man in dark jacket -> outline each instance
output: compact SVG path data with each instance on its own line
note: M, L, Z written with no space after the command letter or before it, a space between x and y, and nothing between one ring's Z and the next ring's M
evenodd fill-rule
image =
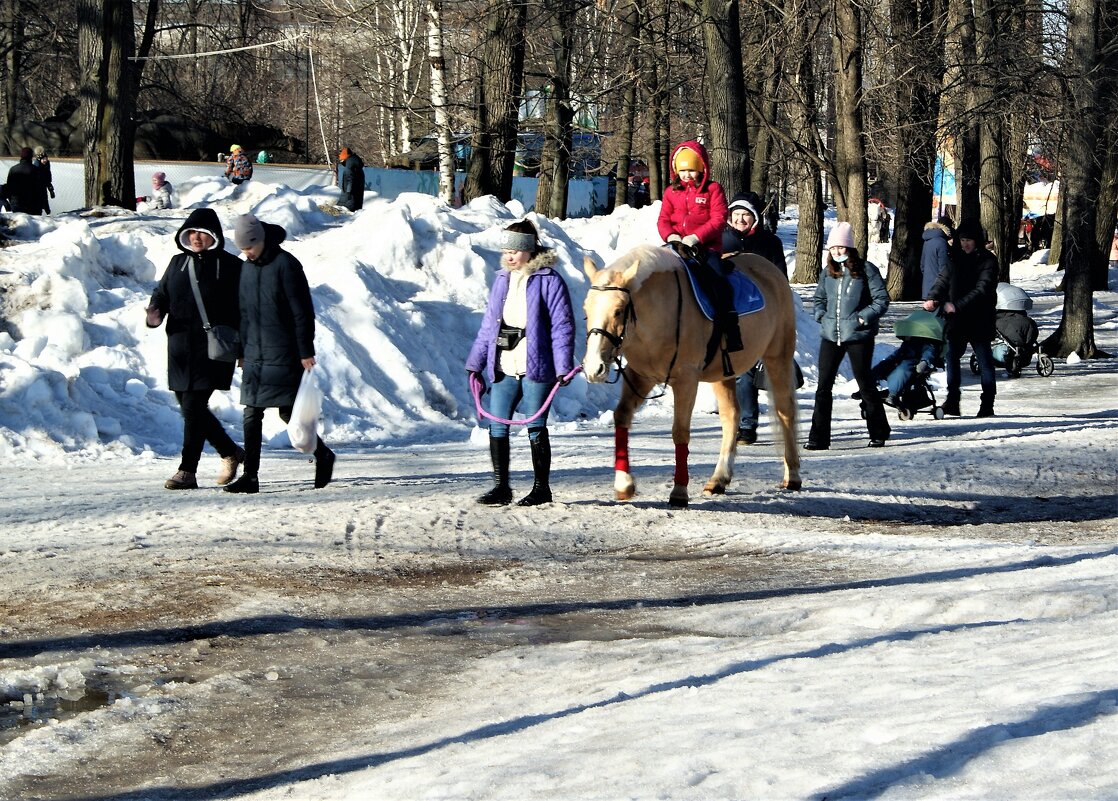
M768 260L786 274L787 267L782 243L779 237L763 228L758 211L759 202L755 192L737 194L728 205L728 224L722 235L722 250L724 254L749 253L758 255ZM736 387L740 408L740 418L737 438L738 444L752 444L756 442L759 417L759 396L756 380L760 362L739 377Z
M208 357L207 336L192 285L192 267L209 324L239 328L238 291L242 262L224 249L224 238L217 214L210 208L199 208L192 211L175 236L175 242L181 252L172 258L151 298L147 311L147 327L157 327L165 317L168 348L168 385L178 400L183 420L183 448L178 471L163 484L168 490L197 489L196 470L207 439L222 458L222 467L217 478L218 485L226 485L233 480L244 456L207 406L213 391L229 390L234 369L233 362L216 361Z
M338 183L340 191L340 204L352 212L362 209L365 187L364 163L357 153L347 147L343 147L339 154L338 177Z
M236 219L233 240L245 258L240 284L240 297L242 357L241 401L244 406L244 441L245 459L241 478L224 488L227 493L256 493L259 489L258 474L262 441L262 424L265 408L276 407L283 422L288 423L303 373L316 365L314 345L315 313L309 287L301 263L292 255L280 247L287 235L282 227L260 221L250 213ZM331 481L335 455L319 437L314 452L316 465L314 487L324 487Z
M944 414L958 416L960 412L961 359L969 342L973 350L979 367L982 390L978 417L993 417L996 392L995 368L991 344L995 335L996 297L998 270L996 259L985 247L986 235L980 224L973 220L963 220L956 230L956 246L952 248L948 262L929 292L924 304L924 310L933 311L941 304L945 319L947 397L943 407Z
M7 176L6 191L13 212L32 214L41 214L46 206L46 189L39 170L32 162L33 154L31 148L25 147L21 149L19 162L11 167Z
M932 287L948 261L949 241L952 236L951 230L942 222L930 221L924 226L922 251L920 265L922 279L921 298L928 298Z

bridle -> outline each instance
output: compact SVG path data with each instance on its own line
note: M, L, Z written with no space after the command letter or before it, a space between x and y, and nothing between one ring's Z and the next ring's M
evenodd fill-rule
M621 362L621 352L629 321L638 322L630 288L610 285L598 287L592 285L589 289L593 291L614 291L626 293L626 304L622 314L622 325L620 333L616 335L602 328L592 328L587 331L587 340L595 333L602 335L613 347L613 358L609 361L616 365L618 376L623 377L631 389L639 394L629 378ZM675 350L668 367L667 375L662 383L665 388L658 395L648 396L644 400L656 399L666 394L666 387L670 378L671 372L678 357L682 316L682 290L678 271L676 271L677 295L677 308L675 338ZM611 381L607 379L604 383L612 384L617 382L618 378Z
M610 361L618 366L618 375L622 375L621 351L630 319L636 322L636 315L632 300L632 295L630 289L626 287L610 285L606 286L591 286L590 291L612 291L621 292L626 295L626 302L622 315L622 324L620 333L616 335L603 328L592 328L587 331L587 340L596 333L604 337L611 345L613 349L613 357ZM616 379L607 383L616 383Z

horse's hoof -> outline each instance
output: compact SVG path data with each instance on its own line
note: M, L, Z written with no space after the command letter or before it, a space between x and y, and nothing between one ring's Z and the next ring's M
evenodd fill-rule
M683 508L687 506L689 501L689 497L686 486L677 486L670 494L669 499L669 503L672 507L679 508Z
M706 496L725 495L726 491L726 485L713 483L705 486L702 493Z
M780 484L780 489L792 491L800 491L802 488L802 482L799 480L794 480L792 481L785 481Z
M632 499L636 494L635 488L629 488L622 490L615 490L615 500L620 501L627 501Z

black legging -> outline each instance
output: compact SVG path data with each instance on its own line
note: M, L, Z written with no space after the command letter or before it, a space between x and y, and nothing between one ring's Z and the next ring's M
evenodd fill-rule
M183 444L180 464L178 469L185 472L195 473L205 443L207 439L221 457L233 456L236 452L236 445L207 406L213 390L176 391L175 394L179 404L183 420Z
M814 409L808 441L828 448L831 441L831 421L833 401L833 387L842 359L848 355L853 375L857 382L866 411L866 421L870 439L887 440L891 431L877 388L877 384L871 376L871 364L874 347L874 340L848 342L841 345L826 339L821 339L817 364L818 375Z
M243 426L244 438L245 460L243 466L243 475L253 477L258 475L262 442L262 424L264 413L267 407L245 406L244 411L244 422ZM277 407L280 418L285 424L289 422L293 407L289 406ZM318 436L314 453L316 460L324 454L328 449L322 439Z

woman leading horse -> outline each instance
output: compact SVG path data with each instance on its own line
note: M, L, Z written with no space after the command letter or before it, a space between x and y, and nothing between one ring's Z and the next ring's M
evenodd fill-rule
M733 257L732 264L752 280L764 298L763 308L737 319L744 349L731 355L735 376L725 376L721 360L705 361L713 324L705 317L693 295L681 259L669 248L641 245L600 271L588 259L584 266L591 283L584 306L587 318L587 349L583 364L585 378L594 384L607 381L611 364L625 356L621 397L614 413L615 437L615 497L620 500L630 499L637 493L630 469L628 439L634 414L656 385L665 383L672 388L674 400L672 436L675 447L674 485L668 501L674 506L688 505L688 462L691 420L699 381L710 383L716 396L723 433L718 463L703 491L706 495L723 494L732 477L739 409L734 378L761 360L765 362L775 412L782 430L784 473L781 488L801 488L796 432L797 412L794 394L793 361L796 338L795 314L792 295L786 277L766 259L745 253Z

